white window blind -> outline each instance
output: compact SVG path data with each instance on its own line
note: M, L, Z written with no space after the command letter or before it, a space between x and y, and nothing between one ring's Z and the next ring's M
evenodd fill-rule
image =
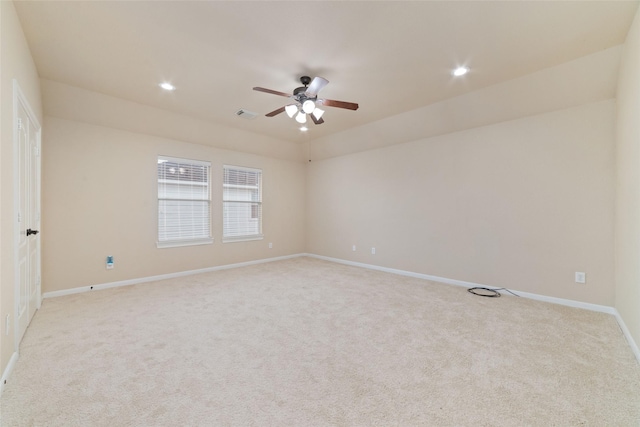
M157 165L158 193L158 247L164 247L211 243L211 196L209 179L210 175L210 162L182 159L160 156Z
M223 241L262 239L262 171L258 169L224 165L223 192Z

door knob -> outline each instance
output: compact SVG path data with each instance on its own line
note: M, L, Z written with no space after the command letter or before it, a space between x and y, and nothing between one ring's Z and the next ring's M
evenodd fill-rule
M36 235L40 232L37 230L27 229L26 232L26 236L28 236L34 234L32 235Z

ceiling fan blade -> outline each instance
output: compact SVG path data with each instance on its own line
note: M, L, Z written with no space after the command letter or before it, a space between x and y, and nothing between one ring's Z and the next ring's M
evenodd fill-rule
M318 125L324 123L324 121L322 117L318 119L312 114L309 114L309 115L315 124Z
M347 102L327 99L318 99L316 102L324 106L334 107L352 110L357 110L360 106L356 103Z
M308 87L307 88L305 92L305 95L309 97L315 97L321 89L325 87L329 82L329 81L321 77L315 77Z
M265 115L268 117L272 117L285 111L285 107L284 106L267 114Z
M292 95L286 93L273 90L260 87L254 87L253 90L267 93L282 96L287 97L291 97Z

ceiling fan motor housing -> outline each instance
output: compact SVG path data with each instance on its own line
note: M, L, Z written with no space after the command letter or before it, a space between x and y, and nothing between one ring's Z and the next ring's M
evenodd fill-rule
M299 87L293 90L293 97L298 103L302 104L307 100L311 100L315 102L317 100L317 96L313 97L310 97L305 94L307 87Z
M305 101L309 99L314 100L318 97L317 96L312 98L304 95L308 88L308 86L311 82L311 77L307 76L300 77L300 82L305 86L299 87L294 89L293 95L296 100L302 104Z

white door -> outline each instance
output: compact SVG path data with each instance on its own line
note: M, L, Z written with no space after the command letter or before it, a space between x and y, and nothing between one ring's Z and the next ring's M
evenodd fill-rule
M33 316L40 305L41 296L40 281L40 129L17 85L15 85L16 114L14 127L16 134L16 179L17 183L16 192L17 217L16 226L17 241L16 302L16 346L19 344Z

